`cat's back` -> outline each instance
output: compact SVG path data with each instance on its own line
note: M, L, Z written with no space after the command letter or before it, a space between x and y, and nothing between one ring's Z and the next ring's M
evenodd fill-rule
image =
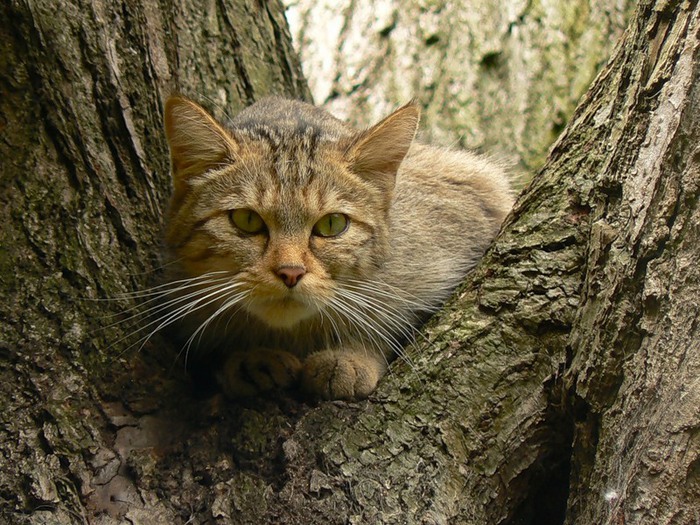
M384 271L384 279L397 288L408 290L415 296L428 303L441 302L464 277L465 272L473 267L491 243L512 206L514 199L511 180L504 166L488 158L471 152L418 144L413 144L397 175L393 205L391 209L391 252Z
M411 148L402 165L397 178L396 192L399 205L404 201L408 201L412 205L428 205L432 210L431 215L434 223L445 223L447 218L444 214L455 214L464 220L455 220L457 228L461 222L482 219L484 227L499 227L513 205L512 179L504 165L488 157L467 151L415 143Z

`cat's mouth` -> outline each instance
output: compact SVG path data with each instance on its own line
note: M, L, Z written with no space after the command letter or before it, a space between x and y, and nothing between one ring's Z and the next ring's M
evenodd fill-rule
M275 299L253 300L247 305L247 309L257 318L272 328L280 329L291 328L301 322L318 314L318 308L304 301L299 297L292 294L288 294L280 298Z

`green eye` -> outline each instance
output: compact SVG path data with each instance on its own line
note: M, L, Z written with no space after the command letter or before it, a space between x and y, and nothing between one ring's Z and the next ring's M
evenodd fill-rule
M237 228L246 233L251 234L259 233L265 229L265 223L259 214L252 210L244 208L236 209L229 212L230 220Z
M339 213L331 213L322 217L314 226L312 231L314 235L325 237L332 237L337 236L344 232L349 227L349 219L346 215Z

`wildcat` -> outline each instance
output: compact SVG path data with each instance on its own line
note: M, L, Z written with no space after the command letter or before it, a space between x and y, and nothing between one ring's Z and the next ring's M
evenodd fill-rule
M514 202L509 180L501 167L475 154L414 143L420 115L416 103L409 103L368 129L358 132L321 109L302 102L275 98L263 98L223 125L193 101L174 95L165 104L165 128L171 154L173 191L164 237L175 269L163 294L168 313L167 324L176 324L195 356L217 356L216 376L224 392L231 397L252 395L268 389L290 387L298 383L312 395L328 399L359 399L373 392L390 359L421 321L441 304L488 247Z

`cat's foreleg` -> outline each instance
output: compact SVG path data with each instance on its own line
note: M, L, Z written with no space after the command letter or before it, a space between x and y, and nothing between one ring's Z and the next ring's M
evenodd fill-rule
M343 348L343 349L319 351L308 356L304 362L301 374L301 385L303 390L315 396L327 399L361 399L367 397L376 387L379 380L386 371L387 367L387 359L381 353L363 348Z
M234 398L253 396L267 390L290 388L297 383L302 367L301 361L293 354L279 350L259 348L244 352L233 352L226 360L222 368L216 374L218 382L227 397Z

